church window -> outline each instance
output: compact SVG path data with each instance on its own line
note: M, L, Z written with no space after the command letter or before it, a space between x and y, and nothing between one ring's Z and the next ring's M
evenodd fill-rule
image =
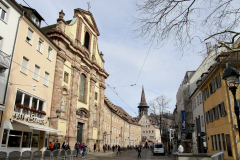
M89 50L89 44L90 36L88 32L87 33L86 31L85 36L84 46Z
M83 74L81 74L80 90L79 100L81 101L85 101L85 97L86 91L85 92L86 88L86 76Z

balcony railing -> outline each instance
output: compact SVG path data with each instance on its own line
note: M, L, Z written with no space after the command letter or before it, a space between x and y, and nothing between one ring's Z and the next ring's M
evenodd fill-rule
M0 72L3 72L10 67L10 64L11 56L7 54L0 50Z

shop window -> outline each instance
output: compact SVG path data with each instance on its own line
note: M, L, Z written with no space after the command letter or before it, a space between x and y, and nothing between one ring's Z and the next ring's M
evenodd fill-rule
M39 136L38 134L33 134L32 139L32 146L31 144L32 148L34 148L32 147L38 148Z
M44 147L48 147L48 141L49 135L45 133L45 138Z
M10 130L8 141L8 147L20 147L21 140L22 136L22 131L20 131Z
M31 137L32 133L30 132L23 132L22 146L22 148L30 148L31 146Z
M2 140L1 147L6 147L7 142L8 130L4 129L3 136L2 135Z

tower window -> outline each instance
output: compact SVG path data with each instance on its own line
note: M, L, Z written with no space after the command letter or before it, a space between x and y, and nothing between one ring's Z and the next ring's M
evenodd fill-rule
M89 44L90 36L88 32L87 33L86 31L85 36L84 46L89 50Z

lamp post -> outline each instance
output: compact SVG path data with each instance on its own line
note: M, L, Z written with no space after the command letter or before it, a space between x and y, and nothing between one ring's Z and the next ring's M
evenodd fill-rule
M48 117L48 120L56 118L60 118L59 117L61 113L61 111L60 110L56 110L57 117Z
M234 98L234 111L236 115L237 121L238 129L240 128L239 117L239 107L236 100L236 91L239 84L239 77L240 75L238 70L232 67L227 67L223 72L222 79L224 79L226 83L229 88L229 89L232 93ZM239 131L239 135L240 137L240 133Z
M194 154L198 153L197 152L196 137L195 136L195 124L190 124L192 133L192 147L191 152Z

